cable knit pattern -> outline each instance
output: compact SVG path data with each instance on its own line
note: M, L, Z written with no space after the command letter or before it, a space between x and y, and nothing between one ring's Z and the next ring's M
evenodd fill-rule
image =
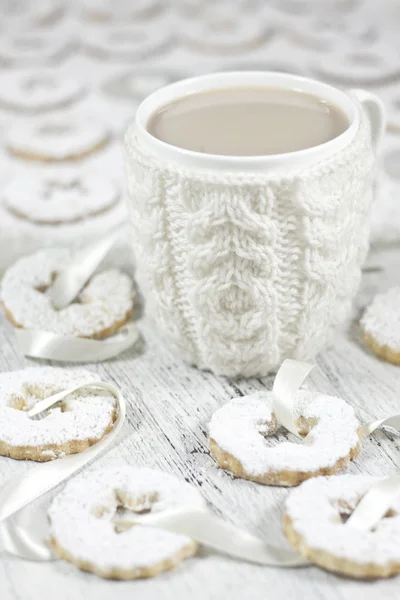
M133 242L136 255L138 281L146 299L147 311L156 321L161 331L188 361L202 368L229 376L264 375L278 367L285 358L311 360L326 343L332 331L346 317L360 280L360 268L367 250L371 178L373 161L369 124L363 115L359 130L351 144L343 151L311 168L278 176L187 169L163 161L143 151L137 141L133 124L126 134L126 163L131 215L135 231Z

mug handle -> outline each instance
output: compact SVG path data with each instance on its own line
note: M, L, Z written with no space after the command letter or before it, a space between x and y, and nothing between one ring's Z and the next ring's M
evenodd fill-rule
M371 125L372 141L372 147L375 154L377 153L385 131L386 125L386 114L385 107L381 99L371 92L361 89L351 89L347 92L360 103L366 112Z

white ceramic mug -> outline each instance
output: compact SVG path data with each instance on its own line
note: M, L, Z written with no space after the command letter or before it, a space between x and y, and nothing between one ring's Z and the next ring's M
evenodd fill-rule
M126 135L126 166L132 220L135 231L133 242L137 263L137 277L146 300L147 312L155 319L161 332L189 362L219 374L238 376L264 375L277 368L285 358L311 360L326 343L332 331L346 316L360 279L360 269L368 247L368 221L374 153L384 130L384 109L380 100L366 91L353 90L348 93L311 79L276 72L229 72L196 77L167 86L152 94L142 102ZM249 157L210 155L182 149L156 139L146 129L149 117L162 106L189 93L240 86L247 87L261 86L302 91L324 99L340 109L349 119L348 129L332 140L313 148L277 155Z

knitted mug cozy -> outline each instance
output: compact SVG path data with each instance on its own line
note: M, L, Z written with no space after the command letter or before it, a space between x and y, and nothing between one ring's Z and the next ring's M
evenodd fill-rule
M131 200L129 204L134 231L133 243L137 265L137 279L145 297L147 313L155 320L160 331L188 362L215 373L230 376L262 376L276 369L285 358L311 360L326 344L333 330L346 317L359 284L362 264L368 248L368 219L371 195L373 157L369 122L363 113L358 131L352 141L340 152L310 167L284 174L236 173L182 167L175 163L164 161L139 146L133 124L126 134L126 169Z

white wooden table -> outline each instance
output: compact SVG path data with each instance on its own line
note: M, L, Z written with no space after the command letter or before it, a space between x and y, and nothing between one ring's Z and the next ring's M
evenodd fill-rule
M388 57L388 51L398 68L399 14L397 0L374 0L329 0L311 2L307 16L307 2L299 2L297 11L294 0L240 0L233 5L229 2L229 19L240 23L243 10L254 19L263 20L269 32L264 41L245 53L241 48L219 54L206 48L201 51L185 41L191 30L190 20L197 22L205 11L221 9L220 3L204 0L170 0L177 20L171 21L167 10L154 17L154 36L167 27L172 36L169 46L152 55L125 62L95 58L84 49L90 28L109 28L108 22L96 24L79 16L83 1L64 2L65 13L52 26L58 35L66 31L81 39L81 43L54 67L61 74L83 80L90 93L76 106L68 109L68 114L87 111L106 121L118 138L140 99L134 95L104 94L104 86L121 74L129 71L132 76L162 72L168 80L199 72L238 68L279 69L326 79L344 87L362 87L365 81L332 78L330 65L342 64L341 51L358 50L352 58L354 76L365 64L358 62L360 53L381 53L385 60L382 69L372 70L371 90L380 93L390 109L390 124L394 131L400 121L400 84L392 72L393 62ZM281 530L281 507L288 490L262 486L234 478L218 469L208 451L207 426L211 413L232 397L258 389L271 387L272 379L230 382L187 366L160 341L149 322L144 320L139 324L145 341L141 347L107 363L88 366L103 378L116 382L128 401L128 417L118 442L108 454L87 469L121 461L163 469L185 479L200 489L216 513L277 545L287 544ZM316 568L280 569L255 566L203 551L173 571L147 581L111 582L80 571L67 562L33 563L8 556L0 551L0 600L126 600L133 597L142 600L274 599L297 600L380 600L400 598L400 576L389 581L359 582L338 577ZM400 281L398 270L400 249L393 248L370 256L356 303L352 322L318 358L319 369L312 373L309 385L324 392L341 396L353 405L362 420L370 420L400 411L400 368L378 361L362 344L358 322L363 307L376 292ZM366 440L358 457L348 470L352 473L383 475L396 473L400 462L399 436L379 430L371 439ZM38 363L24 359L17 353L10 330L0 317L0 372ZM0 486L13 475L32 468L32 464L0 457ZM98 157L101 167L116 176L120 148L115 141L108 155ZM0 142L6 128L16 122L23 122L25 117L11 114L0 107ZM7 173L6 168L28 169L33 165L15 164L0 151L0 184ZM329 29L335 19L338 44L331 46ZM12 33L12 28L2 20L2 37ZM325 74L321 75L314 60L322 57ZM17 17L12 26L18 28L23 25ZM398 134L392 134L392 142L398 145ZM323 39L325 29L328 36L326 46Z
M161 342L145 318L140 325L145 343L118 358L90 368L120 387L128 402L128 417L121 436L111 451L88 469L123 461L133 465L159 468L185 479L200 490L217 514L277 545L287 544L281 529L281 506L289 490L266 487L232 477L216 467L208 451L207 424L212 413L232 397L271 386L272 378L230 382L186 365ZM0 553L0 600L99 600L137 598L143 600L214 599L229 598L233 600L266 598L270 599L345 600L399 599L400 578L374 582L358 582L333 575L316 568L280 569L252 565L202 550L198 556L187 561L175 570L149 580L126 582L105 581L91 574L84 573L64 561L45 563L28 562ZM362 345L358 322L360 310L375 292L399 281L397 272L400 250L394 249L369 256L362 287L356 302L353 321L318 358L319 369L310 376L310 387L343 397L353 405L362 420L369 420L400 411L400 368L381 362ZM388 476L395 473L400 463L400 437L388 431L379 431L364 443L360 454L348 472ZM23 359L16 351L10 329L3 321L0 326L0 372L39 362ZM29 464L0 457L0 485L13 475L33 467Z

